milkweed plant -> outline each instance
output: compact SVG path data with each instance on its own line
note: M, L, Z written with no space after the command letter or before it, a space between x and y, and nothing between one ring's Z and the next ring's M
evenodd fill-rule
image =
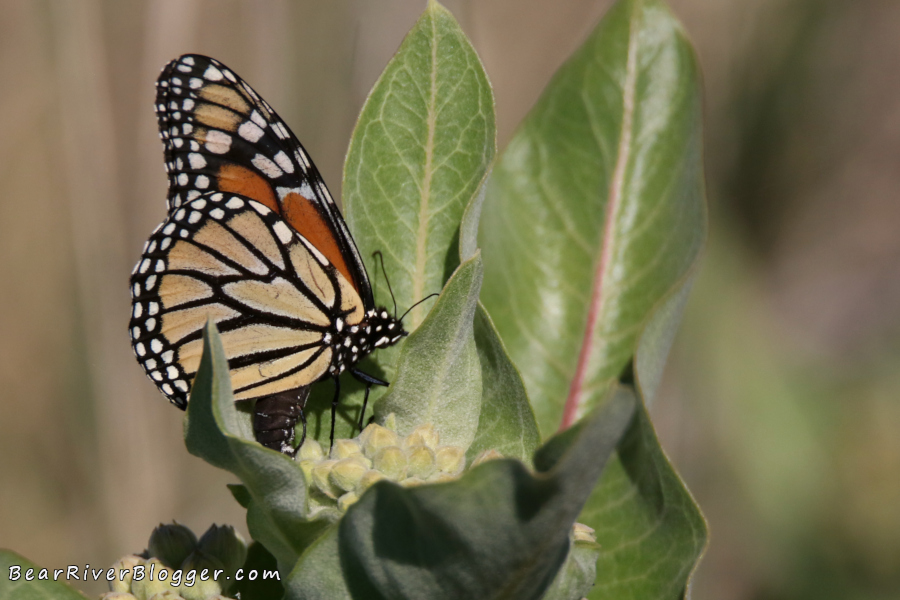
M499 157L496 151L494 101L487 75L474 49L450 13L432 0L385 69L364 105L349 146L343 177L343 212L363 257L380 249L397 304L403 309L437 290L441 296L414 308L406 319L409 338L366 359L366 369L392 382L388 390L373 389L374 417L361 433L357 428L364 388L348 380L338 409L335 444L329 449L331 386L316 385L306 407L309 423L307 440L294 459L254 442L251 408L233 401L223 349L214 325L205 330L203 359L192 390L184 427L187 450L240 479L229 490L246 511L250 545L230 528L214 526L200 537L179 524L163 525L153 532L145 552L124 558L111 568L136 575L114 579L105 598L146 600L215 598L268 599L675 599L688 597L690 577L706 544L706 522L658 443L648 412L690 286L706 228L701 146L701 101L697 59L684 31L661 0L619 0L556 74ZM1 552L0 598L84 598L62 582L14 575L11 565L29 565L17 554ZM379 305L394 305L383 279L374 294ZM237 571L270 575L238 580Z

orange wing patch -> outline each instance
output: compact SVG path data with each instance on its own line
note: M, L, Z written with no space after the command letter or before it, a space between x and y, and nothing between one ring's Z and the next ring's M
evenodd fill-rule
M356 282L352 276L335 238L330 228L319 212L310 200L294 192L290 192L282 200L282 216L294 230L302 235L318 250L324 255L327 259L344 277L359 292Z
M235 164L224 164L219 170L217 177L218 181L218 187L221 191L239 194L260 202L280 215L281 211L274 192L270 184L261 176L248 168Z

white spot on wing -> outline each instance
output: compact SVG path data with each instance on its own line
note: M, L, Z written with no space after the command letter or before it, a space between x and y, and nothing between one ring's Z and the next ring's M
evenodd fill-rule
M260 115L258 111L254 110L251 114L250 117L252 121L262 128L266 128L267 124L266 120Z
M290 242L292 238L291 232L287 226L283 221L278 221L274 224L273 228L280 241L284 244L286 244Z
M244 139L252 143L256 143L264 134L263 130L253 122L247 121L242 124L238 129L238 134Z
M279 151L274 157L274 159L277 164L284 172L289 173L294 173L294 168L293 164L288 156L283 151Z
M311 187L308 182L304 181L301 185L299 189L300 195L306 198L311 200L316 198L316 197Z
M209 130L206 136L206 149L215 154L224 154L228 152L232 143L232 139L230 135L224 132L217 130Z
M200 169L206 166L207 163L205 159L201 154L197 153L190 153L188 156L189 163L192 169Z
M251 163L257 168L271 178L277 178L283 175L282 170L271 160L267 157L261 154L258 154L251 159Z
M220 70L213 66L209 66L204 74L204 78L210 81L219 81L223 78L223 74Z

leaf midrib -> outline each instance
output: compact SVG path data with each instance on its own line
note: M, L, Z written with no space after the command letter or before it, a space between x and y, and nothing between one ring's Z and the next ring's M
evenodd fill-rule
M625 79L623 87L623 110L622 127L617 151L617 155L607 203L600 258L595 269L587 321L576 368L564 409L560 430L564 430L573 424L578 417L583 404L584 385L588 372L588 365L596 340L596 334L603 308L604 283L610 269L614 245L615 227L622 200L625 174L632 145L632 134L637 73L635 22L640 11L642 2L638 1L633 8L629 20L629 34Z
M432 31L430 86L426 121L428 130L425 151L424 177L421 190L420 199L419 222L416 241L416 266L413 283L413 299L423 298L424 294L427 250L428 223L434 147L434 138L436 126L436 100L437 84L436 80L437 62L437 34L434 14L430 20ZM421 308L416 306L411 315L414 327L421 323Z

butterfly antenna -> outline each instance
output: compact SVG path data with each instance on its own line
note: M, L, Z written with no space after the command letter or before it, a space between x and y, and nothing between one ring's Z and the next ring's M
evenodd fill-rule
M427 296L414 304L398 319L402 322L402 321L408 313L420 304L433 297L439 296L439 293L432 293Z
M388 278L386 272L384 264L383 256L381 250L376 250L378 251L373 252L373 257L377 257L380 261L383 274L384 278L386 282L393 302L394 308L394 316L396 319L397 311L397 303Z

